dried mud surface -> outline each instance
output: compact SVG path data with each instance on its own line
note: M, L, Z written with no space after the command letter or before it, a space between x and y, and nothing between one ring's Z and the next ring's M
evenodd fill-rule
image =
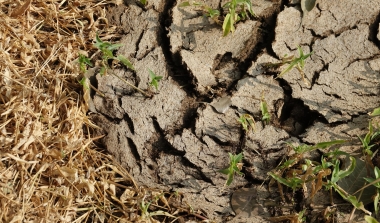
M365 132L368 125L368 112L379 105L380 58L379 21L380 0L363 1L347 0L342 5L340 1L319 0L316 7L305 15L301 27L297 30L301 21L300 5L293 1L265 0L253 2L257 19L238 23L235 34L222 38L221 27L194 7L178 8L180 2L159 0L153 1L144 9L131 0L126 0L123 5L108 9L108 19L110 23L120 26L121 42L125 45L117 52L130 58L136 69L136 73L120 69L113 71L143 89L147 89L149 81L148 68L163 77L159 87L159 93L147 99L111 76L101 77L94 69L92 81L107 97L93 96L92 117L106 135L103 140L104 145L133 176L142 185L176 191L184 194L184 200L196 210L200 210L215 221L246 222L266 222L258 217L236 216L230 206L230 195L238 188L259 185L267 178L267 174L288 151L285 142L304 143L315 143L338 139L351 139ZM298 44L306 52L315 52L305 65L305 74L311 82L311 87L306 86L295 69L280 79L274 79L274 73L265 71L263 64L277 61L286 54L297 54ZM236 119L245 112L260 118L260 98L263 92L272 115L272 121L269 126L258 122L256 131L245 134ZM244 152L244 177L236 177L231 187L223 188L227 176L217 172L228 165L228 153ZM359 149L358 144L348 144L343 149L355 153ZM213 0L206 3L216 9L225 1ZM219 108L223 100L229 102L230 106ZM268 198L279 195L267 193Z

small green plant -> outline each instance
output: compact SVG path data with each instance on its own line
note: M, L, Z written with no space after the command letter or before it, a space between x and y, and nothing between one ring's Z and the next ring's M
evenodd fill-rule
M240 172L242 168L242 164L241 162L243 158L243 154L241 153L234 155L230 153L229 152L230 163L229 167L225 169L220 170L219 172L220 172L227 175L228 177L227 182L226 180L225 186L229 186L232 182L235 174L236 173L242 176L243 174L244 173Z
M135 70L131 62L125 57L121 55L114 56L113 52L117 49L123 45L121 44L113 44L101 40L97 33L94 46L99 49L102 54L100 73L102 75L106 75L108 70L110 69L109 64L109 59L121 63L131 70ZM93 66L89 58L79 53L79 59L78 59L80 71L84 73L87 71L86 66ZM126 84L138 91L147 97L152 97L151 94L144 91L125 80L113 72L112 71L112 75L116 77L122 81ZM151 79L150 85L151 85L158 89L158 83L162 78L162 76L158 76L154 74L150 69L149 74L152 80ZM84 89L88 89L88 85L89 86L96 91L102 95L104 95L98 91L90 84L88 80L85 77L80 80L80 84L83 85Z
M268 109L267 103L264 97L264 95L262 95L260 103L260 106L262 114L262 120L265 124L269 124L271 117L271 116Z
M269 63L264 66L269 67L279 67L285 64L289 64L288 65L276 78L280 78L284 76L284 75L295 67L299 72L303 81L304 81L305 85L309 87L312 85L305 75L303 69L305 65L305 60L313 54L313 51L308 54L305 55L301 47L299 45L298 47L299 57L285 55L284 57L280 63Z
M371 122L369 122L368 132L364 138L362 138L359 136L358 136L362 144L363 148L363 152L371 158L372 158L373 153L371 149L377 144L372 143L380 136L380 130L374 131L373 127Z
M145 6L147 4L147 0L140 0L140 3Z
M156 90L158 90L158 83L162 78L162 76L157 76L154 72L149 69L148 69L151 80L150 84L149 82L150 85L155 87Z
M79 54L79 58L78 60L80 68L80 70L83 74L84 73L88 70L86 69L88 64L88 66L93 66L93 65L90 60L89 58L82 54Z
M222 27L223 31L223 36L227 36L231 32L233 33L235 30L235 25L238 21L247 19L248 15L247 11L253 16L255 16L254 12L253 12L251 0L231 0L223 5L222 8L228 9L228 12L225 17L223 23ZM198 6L202 7L205 12L206 10L206 15L213 19L218 23L218 19L220 12L202 3L186 1L181 3L178 7L193 6Z
M105 42L100 39L98 33L96 36L96 41L94 45L97 48L102 52L102 66L100 72L101 76L102 75L106 74L108 69L109 69L108 60L112 59L120 62L130 69L134 71L134 68L132 64L127 58L122 55L118 55L116 58L113 54L113 51L117 49L122 46L124 45L122 44L112 44L108 42Z
M206 16L210 17L212 19L217 23L219 23L218 16L219 18L220 12L218 10L214 9L207 5L199 2L194 2L186 1L179 4L179 7L194 6L199 7L204 11Z
M250 131L252 128L255 132L255 121L253 117L251 115L247 114L243 114L243 116L242 114L238 120L239 124L240 122L243 128L246 132Z
M273 173L269 173L270 176L280 183L288 187L290 187L294 193L296 189L302 187L302 184L306 183L298 176L293 171L293 176L288 177L284 178L281 177Z

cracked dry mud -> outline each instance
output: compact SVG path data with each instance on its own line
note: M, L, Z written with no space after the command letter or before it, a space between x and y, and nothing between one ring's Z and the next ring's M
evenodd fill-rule
M93 83L107 97L93 96L93 119L104 131L103 142L108 151L129 170L137 182L143 185L178 191L184 194L184 200L196 210L202 210L209 218L217 221L246 222L266 222L259 217L235 216L230 206L230 196L235 189L259 184L267 178L267 174L288 151L285 142L304 143L315 143L338 139L351 139L365 132L368 124L368 112L379 105L380 57L379 25L380 17L380 0L361 1L347 0L342 5L340 1L319 0L316 7L305 15L301 28L297 30L301 21L301 10L296 1L267 0L253 1L253 7L258 19L238 23L235 33L222 38L221 27L194 7L178 8L179 1L152 0L144 10L131 0L127 0L121 5L107 10L109 23L120 26L121 41L125 45L117 52L128 57L136 68L136 73L120 69L113 71L143 89L148 88L149 81L148 68L164 78L159 85L159 93L148 99L111 76L102 77L94 70ZM306 87L296 69L279 79L274 79L274 73L265 71L263 64L277 61L286 54L295 55L299 44L306 53L313 51L305 66L305 74L311 82L311 87ZM266 126L259 122L256 131L245 135L237 120L240 114L248 113L260 119L260 96L264 94L273 118L272 124ZM227 166L229 153L244 153L244 178L237 176L231 186L223 188L226 177L217 171ZM230 98L230 107L218 111L215 104L226 96ZM350 152L358 152L358 144L346 144L343 149ZM211 0L206 3L217 9L225 1ZM265 192L269 199L273 194Z

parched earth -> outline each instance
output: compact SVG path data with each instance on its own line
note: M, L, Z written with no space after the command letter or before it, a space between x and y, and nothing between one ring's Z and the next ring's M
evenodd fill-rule
M107 10L109 23L120 26L121 42L125 45L117 52L130 58L136 70L132 72L122 68L113 71L142 89L149 88L148 68L164 78L159 84L159 91L151 98L146 98L112 76L101 77L97 70L93 70L92 82L106 97L93 94L92 118L103 130L103 142L108 151L120 161L140 184L183 193L185 201L195 210L200 210L211 219L216 221L247 222L266 222L261 217L287 212L278 208L269 209L253 216L240 216L235 214L230 205L231 194L239 188L255 188L268 178L268 174L289 151L285 142L312 144L337 139L355 139L366 131L368 124L368 112L379 106L380 56L380 35L378 31L380 19L380 0L361 1L353 0L338 1L318 0L316 8L302 15L299 3L295 1L267 0L253 1L253 8L257 18L238 23L234 34L222 37L221 25L204 16L202 11L194 7L179 8L180 1L166 0L149 1L148 7L143 8L131 0L127 0L121 5ZM296 69L275 80L277 72L267 70L264 64L278 62L286 55L298 55L297 46L301 46L305 53L314 52L307 60L304 71L312 86L307 86ZM244 153L244 177L236 177L230 187L223 187L227 177L217 171L228 166L229 158L228 153ZM245 133L237 120L241 114L249 113L257 119L256 132ZM272 116L271 125L261 123L260 97L264 96ZM352 140L341 149L352 154L361 152L357 142ZM266 199L276 199L278 193L265 191L256 192ZM226 1L210 0L206 3L213 8L220 8Z

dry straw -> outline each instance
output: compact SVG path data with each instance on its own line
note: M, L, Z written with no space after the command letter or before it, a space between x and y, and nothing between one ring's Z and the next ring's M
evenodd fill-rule
M86 108L82 103L81 89L78 80L79 71L77 61L79 51L94 52L92 41L99 30L107 36L106 40L116 37L115 27L109 26L106 17L105 7L113 5L112 1L80 0L76 1L56 0L28 0L24 1L0 0L0 222L123 222L138 221L142 219L140 208L141 201L157 197L157 192L144 190L138 187L126 170L113 161L111 157L95 149L94 140L88 133L95 127L86 116ZM146 221L156 221L149 217ZM161 196L162 201L167 201Z

